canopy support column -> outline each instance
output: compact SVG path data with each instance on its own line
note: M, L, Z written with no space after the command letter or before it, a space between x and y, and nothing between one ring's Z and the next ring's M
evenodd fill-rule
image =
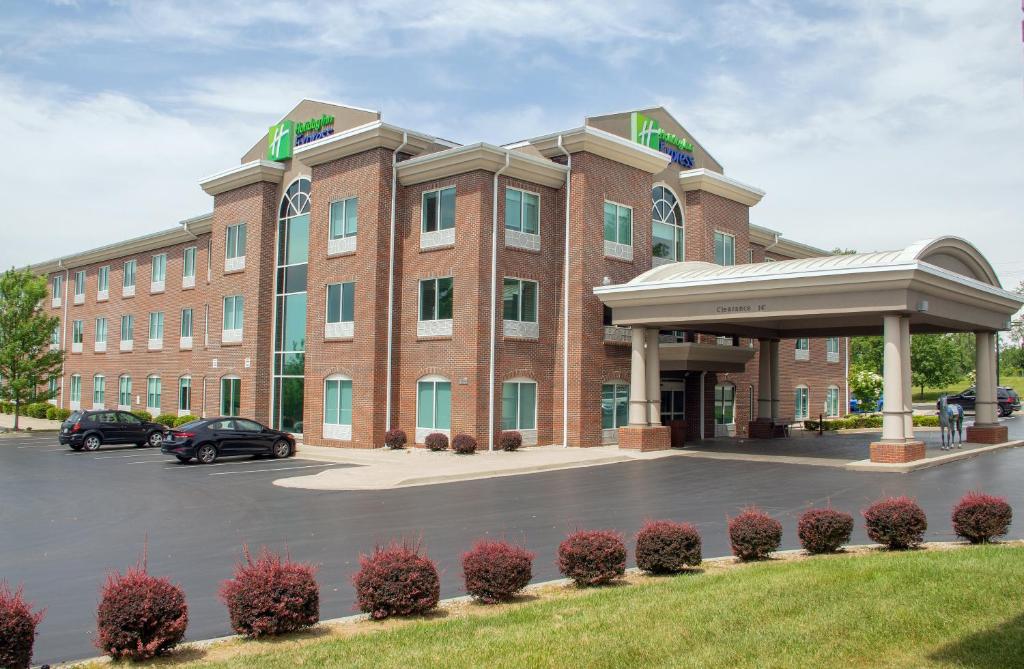
M648 425L647 416L647 406L646 357L645 353L646 335L646 328L633 326L631 336L631 369L629 397L628 422L629 426L644 426Z
M999 424L997 414L997 402L998 392L996 387L994 333L986 332L975 332L976 342L976 396L974 424L966 428L966 438L968 442L993 444L1008 441L1008 427Z
M653 450L665 450L671 447L670 428L660 426L660 369L658 329L633 326L632 337L629 413L629 425L619 428L619 448L644 451Z
M901 371L904 429L904 438L908 441L913 440L914 436L913 421L913 414L911 356L911 345L910 320L909 316L900 316L901 357Z
M873 462L888 463L903 463L923 459L925 455L924 443L913 439L912 430L908 436L906 428L905 379L910 373L909 354L909 320L905 321L906 317L896 314L885 314L883 318L884 341L883 356L883 421L881 441L870 443L870 457Z
M773 385L771 343L769 339L761 338L758 342L758 394L756 419L752 415L748 428L748 435L752 438L770 438L774 436L774 428L772 418L773 398L772 389Z
M659 341L660 331L656 328L647 328L646 341L646 358L645 362L646 384L646 391L648 407L647 423L651 426L661 426L660 387L660 362Z
M779 422L780 416L780 381L779 358L779 339L770 340L768 349L770 360L769 364L770 378L770 395L771 409L770 416L773 423Z

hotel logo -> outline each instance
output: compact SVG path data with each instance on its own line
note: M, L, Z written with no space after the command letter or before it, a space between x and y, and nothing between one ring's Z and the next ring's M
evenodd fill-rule
M679 137L662 129L657 121L639 112L633 112L630 117L631 137L632 141L652 149L668 154L673 161L686 168L694 168L694 160L692 154L694 150L693 144L684 138Z
M268 131L267 159L274 161L283 161L292 157L295 134L295 123L291 120L285 120L277 124L270 127Z

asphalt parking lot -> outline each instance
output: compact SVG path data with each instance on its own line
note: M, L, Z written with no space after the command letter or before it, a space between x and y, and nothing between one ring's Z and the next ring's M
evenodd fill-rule
M967 490L980 489L1005 496L1018 509L1024 509L1024 448L1006 450L910 474L875 474L812 466L686 458L671 458L388 491L322 492L282 488L270 484L276 478L347 465L294 458L280 460L241 458L208 465L184 465L151 449L105 448L93 453L75 452L58 445L54 434L0 436L0 579L24 586L27 597L48 610L36 646L35 662L52 662L96 655L92 642L99 591L107 571L135 563L148 537L150 572L169 576L184 587L190 607L190 640L230 634L226 612L216 595L219 583L230 576L242 546L267 545L320 565L321 615L326 618L352 614L353 592L350 582L361 554L392 538L420 538L442 571L442 597L463 594L459 557L478 537L504 537L523 541L536 553L535 580L557 578L554 556L558 542L574 528L616 528L630 538L647 518L669 518L692 521L703 531L705 556L727 555L726 517L753 503L783 520L785 548L797 548L796 518L805 507L829 503L854 514L881 495L906 494L916 497L929 515L929 538L952 539L949 512L955 500ZM1012 439L1024 436L1024 419L1009 420ZM1012 536L1024 537L1024 521L1017 522ZM853 541L866 542L859 520Z

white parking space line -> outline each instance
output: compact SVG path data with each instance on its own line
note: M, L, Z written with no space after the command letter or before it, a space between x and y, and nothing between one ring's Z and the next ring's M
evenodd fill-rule
M157 460L147 460L141 461L135 460L131 462L125 463L123 464L137 464L160 463L165 463L168 461L165 459L161 459Z
M169 465L164 469L185 470L193 471L197 469L203 469L211 467L215 467L235 465L241 465L245 463L245 459L216 462L212 464L204 465L194 462L188 464L180 463L173 463L173 461L165 461ZM310 460L299 459L292 462L313 462Z
M94 456L94 459L128 458L147 457L151 457L155 454L151 453L140 453L124 454L116 455Z
M219 472L210 473L208 476L236 474L269 472L291 470L315 468L332 468L337 467L340 465L329 463L326 463L318 465L309 465L262 469L252 470L246 470Z

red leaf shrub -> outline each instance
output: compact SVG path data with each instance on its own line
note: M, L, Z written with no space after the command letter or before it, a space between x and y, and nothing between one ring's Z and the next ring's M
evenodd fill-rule
M854 522L852 515L829 508L813 508L803 512L798 521L798 535L800 542L804 549L813 554L833 553L850 541Z
M403 430L395 428L387 431L385 435L385 446L392 449L403 449L407 442L407 435Z
M1012 520L1012 509L1005 499L979 492L968 492L957 504L952 513L952 523L956 534L974 544L986 543L997 537L1006 535Z
M183 639L188 621L188 613L183 590L165 577L157 577L147 574L144 560L138 566L130 568L123 574L115 572L109 574L103 588L97 614L98 631L96 645L100 650L116 659L144 660L169 651Z
M449 446L449 440L446 434L435 432L427 435L425 439L425 444L428 449L436 452L446 450Z
M905 496L879 500L863 512L868 537L873 541L882 544L891 550L908 549L922 544L927 526L926 514L913 500Z
M23 599L21 588L11 591L6 582L0 581L0 667L15 669L28 669L30 665L37 626L45 616L43 611L32 613L31 604Z
M596 530L578 530L567 537L560 545L558 551L558 565L561 573L575 582L579 586L606 585L625 574L626 550L621 534L612 531Z
M699 565L702 558L702 544L700 535L696 527L688 523L678 523L670 521L648 521L636 536L636 559L638 568L653 574L666 574L680 572L691 566Z
M360 570L353 578L357 598L356 607L376 619L381 619L394 615L406 615L423 613L436 607L439 600L439 575L433 562L420 551L420 544L398 543L383 547L377 546L372 555L360 555Z
M729 520L728 527L732 551L735 556L742 560L754 560L767 558L771 552L777 550L781 544L782 532L781 523L755 507L751 507L743 510L739 515Z
M535 555L523 547L502 541L489 541L484 540L476 543L471 550L463 554L462 563L466 592L483 603L491 604L510 600L527 585L532 577L532 563Z
M452 442L453 451L459 454L472 454L476 452L477 448L477 442L475 438L466 434L457 434Z
M228 609L232 628L236 633L254 638L291 632L316 624L319 619L319 595L314 566L290 560L265 549L253 560L246 546L243 550L243 560L236 565L233 578L226 581L221 586L220 595Z
M502 431L499 436L499 448L504 451L509 452L518 450L522 445L522 436L520 432L516 431Z

